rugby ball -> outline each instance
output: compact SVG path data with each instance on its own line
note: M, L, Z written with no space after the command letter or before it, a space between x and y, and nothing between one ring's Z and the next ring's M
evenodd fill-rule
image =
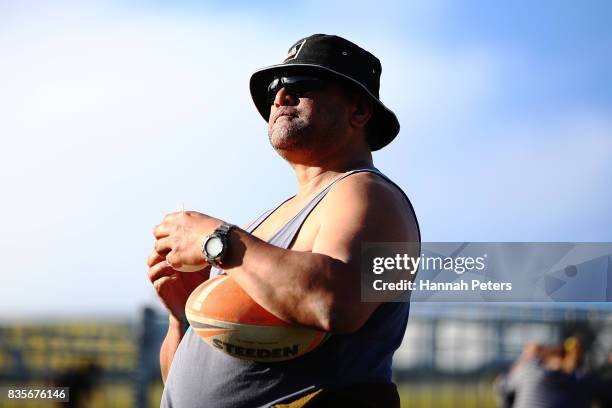
M204 341L217 350L238 358L260 362L276 362L288 360L298 357L314 349L327 339L328 333L305 327L293 325L275 316L258 304L228 275L221 275L203 283L192 292L186 303L186 316L192 328Z

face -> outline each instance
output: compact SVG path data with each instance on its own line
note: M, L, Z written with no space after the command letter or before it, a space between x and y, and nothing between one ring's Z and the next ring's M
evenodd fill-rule
M327 82L322 88L306 92L302 92L297 96L290 93L284 88L279 89L272 104L269 120L269 139L271 144L276 150L293 151L300 150L312 153L330 146L345 132L348 121L347 101L344 93L340 86L332 82Z

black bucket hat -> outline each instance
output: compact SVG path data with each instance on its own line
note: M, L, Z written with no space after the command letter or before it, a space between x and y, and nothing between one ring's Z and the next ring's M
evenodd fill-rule
M374 110L369 126L368 142L372 151L378 150L385 146L393 140L399 132L400 126L395 114L380 101L379 95L380 77L382 69L380 61L375 56L351 42L338 36L321 34L315 34L298 41L290 47L287 57L282 63L257 70L250 78L250 92L257 109L267 123L271 107L267 100L267 88L277 74L286 73L293 73L316 72L323 73L359 89L369 96L374 103Z

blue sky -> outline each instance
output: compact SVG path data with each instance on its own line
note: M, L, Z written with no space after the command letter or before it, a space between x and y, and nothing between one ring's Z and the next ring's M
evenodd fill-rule
M54 314L133 314L141 304L156 302L145 276L145 259L152 245L151 229L167 213L185 206L241 225L293 193L294 179L289 167L267 146L266 126L252 105L247 86L251 71L280 61L296 39L317 32L341 34L376 54L383 63L381 95L386 105L395 111L403 127L397 141L374 156L376 165L400 184L412 198L426 241L612 241L612 114L612 31L610 2L444 2L292 2L290 6L271 2L130 2L0 2L0 135L3 144L1 221L4 229L3 254L5 283L0 290L0 316ZM205 170L223 167L222 182L208 183Z

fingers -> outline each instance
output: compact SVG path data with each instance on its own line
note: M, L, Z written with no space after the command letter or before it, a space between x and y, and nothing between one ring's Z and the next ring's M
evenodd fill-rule
M178 211L180 212L173 212L168 214L164 216L163 221L164 222L169 222L173 221L176 217L176 216L185 213L182 211Z
M166 237L164 238L160 238L156 240L154 246L155 252L156 252L161 255L166 255L171 249L172 251L171 239L170 237Z
M164 276L154 282L153 286L161 302L171 315L180 321L186 321L185 310L185 303L189 294L186 292L182 285L177 285L178 277L179 276L173 275L171 276Z
M166 215L160 224L153 228L153 235L155 236L156 240L154 244L154 251L147 259L147 265L151 268L158 264L164 260L168 267L172 267L176 270L182 266L182 264L179 257L172 254L173 250L181 252L177 246L177 241L170 236L176 236L175 232L177 228L177 222L179 218L190 214L192 212L177 212Z
M148 271L148 277L151 283L155 284L156 281L163 277L171 276L177 272L165 261L162 261L150 267Z
M160 262L165 260L165 256L164 254L160 254L155 251L153 251L147 258L147 266L150 267Z
M188 217L196 213L192 211L182 211L168 214L163 218L162 222L153 229L153 235L157 238L162 238L168 236L172 230L176 228L176 223L180 224L181 217Z
M179 248L176 248L173 242L171 237L164 237L156 240L154 247L155 251L159 256L164 257L167 264L177 270L183 265L180 258L176 253Z
M154 227L153 232L154 237L158 239L161 238L166 237L170 234L170 230L167 224L166 224L162 222L162 223Z
M163 286L168 282L175 281L178 277L174 275L169 275L171 276L163 276L153 282L154 289L159 293L161 293Z
M171 267L177 270L183 265L181 261L180 262L180 257L176 255L176 254L173 250L166 255L166 263Z
M161 263L166 264L167 267L179 268L182 264L179 259L172 250L173 248L173 242L171 237L167 236L165 237L157 239L154 244L154 250L147 259L147 264L150 268L158 265Z

